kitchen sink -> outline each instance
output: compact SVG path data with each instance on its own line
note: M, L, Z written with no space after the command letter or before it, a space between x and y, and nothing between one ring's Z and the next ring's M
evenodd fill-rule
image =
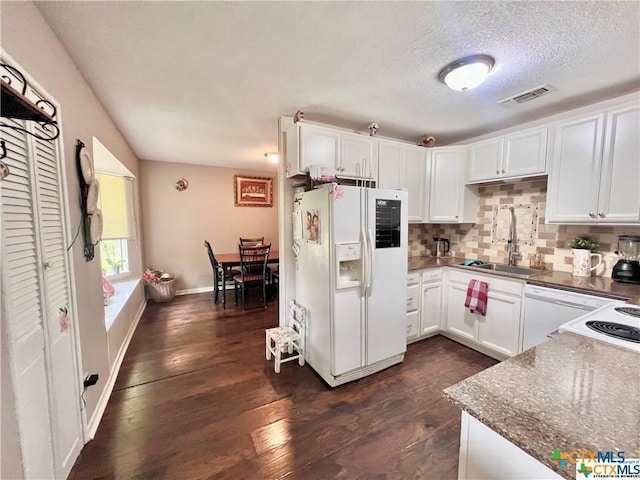
M487 263L480 265L474 265L473 268L488 270L492 270L497 272L501 272L520 275L527 276L533 276L541 274L545 272L542 270L538 270L521 267L507 265L494 263Z

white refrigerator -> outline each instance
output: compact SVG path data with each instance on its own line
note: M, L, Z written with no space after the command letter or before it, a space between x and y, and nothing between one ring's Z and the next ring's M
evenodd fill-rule
M406 348L406 287L408 251L407 191L366 188L329 184L303 194L300 204L301 220L298 226L302 230L296 277L296 301L307 309L305 359L330 386L336 386L371 374L403 361Z

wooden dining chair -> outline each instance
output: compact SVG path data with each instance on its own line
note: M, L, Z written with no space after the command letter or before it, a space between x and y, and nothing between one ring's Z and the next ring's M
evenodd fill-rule
M240 245L249 246L259 246L263 244L264 244L264 235L263 237L247 238L243 237L239 237L239 243Z
M240 274L240 271L236 269L230 269L225 272L217 261L212 250L210 243L205 240L204 245L207 251L213 272L213 287L214 303L218 303L219 292L222 287L223 295L224 296L226 292L226 286L227 282L233 282L234 276Z
M237 290L240 289L240 293L242 305L242 309L245 310L245 297L247 292L247 288L254 287L262 287L263 306L267 307L267 300L266 293L268 276L267 269L267 265L271 244L258 246L251 246L239 245L239 253L241 265L240 273L234 276L234 288L237 296Z

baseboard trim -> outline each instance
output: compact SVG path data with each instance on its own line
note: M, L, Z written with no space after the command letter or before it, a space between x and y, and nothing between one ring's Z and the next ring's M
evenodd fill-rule
M212 292L213 290L213 286L211 287L203 287L188 289L181 290L177 290L176 293L177 296L184 295L199 293Z
M94 438L112 392L115 385L116 378L129 345L132 337L142 316L147 305L147 301L145 299L141 304L117 355L107 383L103 391L87 428L89 437L85 443Z

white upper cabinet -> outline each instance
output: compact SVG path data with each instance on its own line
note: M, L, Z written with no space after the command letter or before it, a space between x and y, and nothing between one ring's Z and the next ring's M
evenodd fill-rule
M410 222L423 222L425 219L425 202L426 164L427 150L423 147L414 146L408 145L404 151L404 173L401 188L406 188L408 191L408 218Z
M469 163L469 183L483 182L540 175L546 173L547 127L541 127L495 138L469 145L470 154Z
M504 141L502 137L488 140L469 145L470 162L469 167L469 182L494 180L499 178L500 174Z
M302 175L308 173L310 165L316 165L334 170L338 177L357 178L363 177L376 181L378 166L378 140L367 135L351 133L328 127L302 123L298 123L291 129L286 131L287 171L287 176Z
M378 159L377 140L369 136L346 133L341 133L341 152L340 165L337 170L338 175L342 177L359 177L363 176L372 179L377 179Z
M311 125L303 124L299 126L300 149L299 158L299 172L308 172L310 165L317 165L333 169L339 166L340 142L340 134L337 130Z
M401 182L401 175L405 175L403 166L404 160L404 150L402 144L385 140L381 140L379 144L379 175L378 188L391 188L393 189L400 188Z
M400 188L408 190L408 222L425 222L425 202L426 168L427 148L384 140L380 140L379 147L379 188Z
M467 146L441 147L429 149L428 172L427 176L429 180L427 209L428 213L428 223L475 223L477 219L477 197L472 188L465 185L465 168L467 160Z
M593 224L640 224L640 149L639 145L640 115L639 105L635 104L605 112L579 118L559 124L555 128L555 141L548 189L547 212L547 222L554 223Z
M609 112L607 117L606 132L601 172L600 189L598 203L598 223L640 223L640 107L636 105Z

